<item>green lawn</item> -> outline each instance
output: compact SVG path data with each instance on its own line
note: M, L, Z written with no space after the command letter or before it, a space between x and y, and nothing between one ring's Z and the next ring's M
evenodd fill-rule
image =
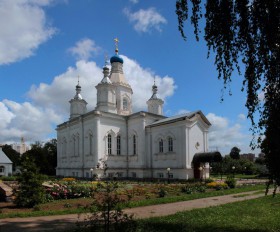
M278 194L275 198L268 196L252 200L227 204L220 206L201 209L196 209L191 211L181 212L174 215L163 217L141 220L137 222L138 225L135 231L163 232L177 231L180 232L186 231L191 232L219 232L223 231L230 232L245 232L249 231L260 232L280 232L280 195Z

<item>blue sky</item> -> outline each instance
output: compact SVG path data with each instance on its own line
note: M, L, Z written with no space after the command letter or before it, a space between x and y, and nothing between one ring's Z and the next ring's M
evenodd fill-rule
M164 114L170 116L189 111L202 110L212 124L209 136L211 151L217 148L224 154L228 154L233 146L237 146L241 149L241 153L250 152L249 144L251 139L250 122L246 119L247 111L245 107L246 95L240 91L242 86L242 77L234 75L230 89L234 96L228 96L228 91L224 92L224 100L221 104L223 82L217 79L217 73L214 66L213 55L207 60L207 47L201 36L201 42L196 42L193 35L193 29L188 23L185 27L188 38L187 43L182 39L178 31L177 20L175 12L175 1L142 0L14 0L0 0L0 79L1 83L0 100L0 143L11 143L20 141L20 137L24 136L27 142L45 141L56 136L55 127L69 118L69 100L75 95L75 87L79 74L83 98L88 102L88 110L93 110L96 103L96 91L95 87L102 78L102 69L106 55L110 58L114 53L114 37L119 39L119 54L123 57L125 74L134 91L133 102L133 108L134 112L147 109L146 102L151 95L151 88L155 76L161 98L165 101ZM257 149L254 153L259 154Z

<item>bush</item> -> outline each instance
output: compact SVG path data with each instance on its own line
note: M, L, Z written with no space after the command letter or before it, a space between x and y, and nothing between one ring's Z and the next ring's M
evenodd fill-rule
M18 177L19 187L17 192L16 193L15 204L20 207L26 207L31 208L41 203L45 202L45 193L44 189L42 185L43 181L42 177L38 172L37 166L35 164L33 159L29 159L28 157L23 157L20 176Z
M166 191L162 188L160 188L158 192L158 197L162 198L165 197L166 193Z
M207 186L205 187L215 189L217 190L226 189L228 188L228 185L226 183L222 182L214 182L214 181L205 185Z
M228 186L230 188L235 188L236 186L236 180L232 177L230 177L228 176L225 182Z

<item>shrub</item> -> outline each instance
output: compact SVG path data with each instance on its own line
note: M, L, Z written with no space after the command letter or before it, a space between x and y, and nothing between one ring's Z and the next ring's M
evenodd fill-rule
M71 182L72 181L76 181L76 179L72 177L65 177L67 178L63 178L62 181L67 181Z
M130 231L135 231L135 223L132 215L128 215L122 212L121 205L124 205L127 201L126 197L118 194L118 184L115 182L105 182L101 187L97 189L93 197L93 201L91 209L91 214L87 214L85 219L82 225L87 228L91 231L123 231L121 232ZM78 226L82 226L79 223Z
M162 188L160 188L158 192L158 197L162 198L165 197L166 193L166 191Z
M38 172L37 166L35 164L33 159L29 159L28 157L23 156L23 159L21 167L21 174L18 178L19 186L18 190L16 193L15 204L20 207L27 207L31 208L41 203L45 202L45 191L42 185L43 181L41 176Z
M228 188L228 185L226 183L222 182L214 182L214 181L205 185L207 186L205 187L215 189L217 190L226 189Z
M235 188L236 186L236 180L232 177L228 176L225 182L228 186L230 188Z

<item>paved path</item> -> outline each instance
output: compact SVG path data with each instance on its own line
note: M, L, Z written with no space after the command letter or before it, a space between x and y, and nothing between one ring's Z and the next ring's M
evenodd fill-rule
M180 202L149 206L126 209L124 211L129 214L134 214L135 218L145 218L175 214L176 212L190 210L198 208L203 208L220 205L228 203L247 200L257 198L265 195L264 193L258 194L253 194L260 191L252 191L250 192L212 197ZM69 215L45 216L41 217L19 218L14 218L0 219L0 232L28 232L41 231L39 232L48 231L63 231L68 228L74 228L75 224L78 220L77 214L71 214ZM81 217L81 221L84 219ZM242 195L239 197L235 196Z

